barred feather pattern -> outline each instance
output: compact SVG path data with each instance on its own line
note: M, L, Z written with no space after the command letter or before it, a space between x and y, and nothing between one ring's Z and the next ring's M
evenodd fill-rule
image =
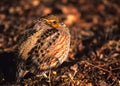
M48 24L44 21L42 20L38 20L35 25L31 29L26 32L20 42L18 49L19 56L17 77L17 82L20 82L20 79L24 77L24 75L28 72L35 73L39 74L39 73L44 71L45 70L49 70L49 69L57 67L64 62L67 58L69 50L70 44L70 36L69 29L63 24L58 23L60 22L56 23L59 24L57 28L55 27L50 26L50 24Z

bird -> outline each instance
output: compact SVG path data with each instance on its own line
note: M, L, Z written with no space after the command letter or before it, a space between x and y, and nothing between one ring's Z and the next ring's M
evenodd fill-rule
M32 73L35 75L39 75L46 71L47 71L53 68L57 68L59 66L65 61L67 60L70 46L70 33L68 28L57 16L53 15L49 15L44 17L43 17L37 20L32 26L32 27L25 32L19 41L18 47L17 52L18 50L18 61L16 77L17 77L17 81L18 83L21 82L21 81L28 72Z

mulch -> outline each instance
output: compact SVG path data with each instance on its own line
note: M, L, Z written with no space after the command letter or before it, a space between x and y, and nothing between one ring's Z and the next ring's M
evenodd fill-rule
M37 77L29 78L25 78L23 82L21 82L21 85L28 85L33 86L31 85L52 86L120 86L120 1L118 0L4 0L0 2L0 83L2 86L11 85L16 86L16 77L15 77L17 69L16 59L17 57L17 48L19 40L19 38L23 35L25 31L29 29L33 22L38 19L49 14L52 14L57 16L67 25L70 30L71 36L71 43L70 50L68 58L68 60L66 61L60 66L58 68L52 69L50 74L48 74L49 78L44 78L40 81Z

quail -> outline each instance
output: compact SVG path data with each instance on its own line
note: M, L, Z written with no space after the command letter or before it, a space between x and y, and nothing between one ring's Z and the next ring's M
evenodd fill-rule
M48 70L50 70L49 69L58 67L60 65L67 59L69 51L70 43L70 35L69 30L63 22L57 17L53 15L49 15L49 16L42 18L41 18L37 21L35 23L32 28L25 32L25 33L20 40L18 48L18 65L17 70L18 70L16 75L17 79L17 82L20 82L23 77L29 72L34 74L37 75L42 74L40 73Z

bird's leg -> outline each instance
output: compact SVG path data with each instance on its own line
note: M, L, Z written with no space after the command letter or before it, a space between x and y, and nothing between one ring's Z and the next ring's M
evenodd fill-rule
M25 71L21 69L19 72L17 79L17 83L20 83L23 78L27 73L29 71Z

